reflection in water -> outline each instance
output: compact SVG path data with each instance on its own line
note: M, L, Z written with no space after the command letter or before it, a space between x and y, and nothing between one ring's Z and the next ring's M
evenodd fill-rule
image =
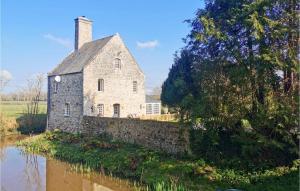
M1 162L0 166L1 170L1 191L74 191L127 191L132 190L128 184L128 182L121 181L110 177L94 173L90 174L84 174L75 172L71 170L71 166L65 163L52 159L47 159L44 157L38 155L28 154L13 146L13 139L5 139L10 141L1 140L0 145L0 156Z

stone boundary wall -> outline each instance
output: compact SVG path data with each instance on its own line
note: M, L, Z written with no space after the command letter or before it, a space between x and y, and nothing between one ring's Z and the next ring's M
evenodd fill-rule
M113 139L136 144L152 149L159 150L169 153L174 154L181 154L189 152L189 133L188 128L180 127L179 123L168 122L164 122L148 120L144 120L123 118L112 118L100 117L84 116L81 123L81 133L88 135L94 135L101 134L105 133L112 137Z

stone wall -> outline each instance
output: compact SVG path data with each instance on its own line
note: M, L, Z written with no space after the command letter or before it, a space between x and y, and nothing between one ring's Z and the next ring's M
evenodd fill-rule
M92 135L102 134L105 133L109 135L114 139L130 143L133 143L144 146L151 149L159 150L174 154L181 153L185 153L189 151L189 133L187 128L182 127L177 123L146 120L133 119L123 118L104 118L88 116L84 116L81 125L81 130L83 134Z
M82 73L76 73L72 74L61 75L61 80L58 84L57 92L54 91L55 76L48 76L48 99L47 108L48 112L47 121L47 130L52 130L56 128L60 129L67 132L77 132L81 122L83 106L82 102L83 98L82 79ZM66 103L70 103L70 116L65 116L64 113Z
M98 104L104 104L104 117L113 117L114 114L113 109L114 104L120 104L120 117L128 117L128 115L137 115L139 116L145 114L145 83L144 85L145 76L132 56L119 35L115 35L102 49L100 53L88 64L84 67L83 74L83 92L84 96L83 111L83 115L92 116L97 116L98 114L97 108L92 113L91 106L97 107ZM104 91L98 91L98 79L104 79ZM115 59L121 59L121 69L116 69L114 65ZM133 81L137 81L137 92L133 92Z

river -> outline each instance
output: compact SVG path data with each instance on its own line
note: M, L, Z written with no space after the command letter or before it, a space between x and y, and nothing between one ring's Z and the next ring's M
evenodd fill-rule
M133 190L130 186L129 182L114 178L110 176L106 176L96 173L80 173L73 170L71 165L63 162L38 155L30 154L23 152L22 149L15 146L16 141L24 138L24 136L9 136L1 138L0 147L0 160L1 178L0 176L1 191L126 191Z

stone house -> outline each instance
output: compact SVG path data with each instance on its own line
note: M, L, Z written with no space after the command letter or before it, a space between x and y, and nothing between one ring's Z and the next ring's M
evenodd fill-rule
M48 116L47 129L51 130L57 128L71 132L78 132L80 127L81 120L84 115L90 116L111 117L121 117L140 116L146 114L145 97L145 87L144 89L145 76L132 55L124 43L119 34L92 41L92 21L84 17L79 17L75 19L75 50L69 55L52 71L48 75Z

